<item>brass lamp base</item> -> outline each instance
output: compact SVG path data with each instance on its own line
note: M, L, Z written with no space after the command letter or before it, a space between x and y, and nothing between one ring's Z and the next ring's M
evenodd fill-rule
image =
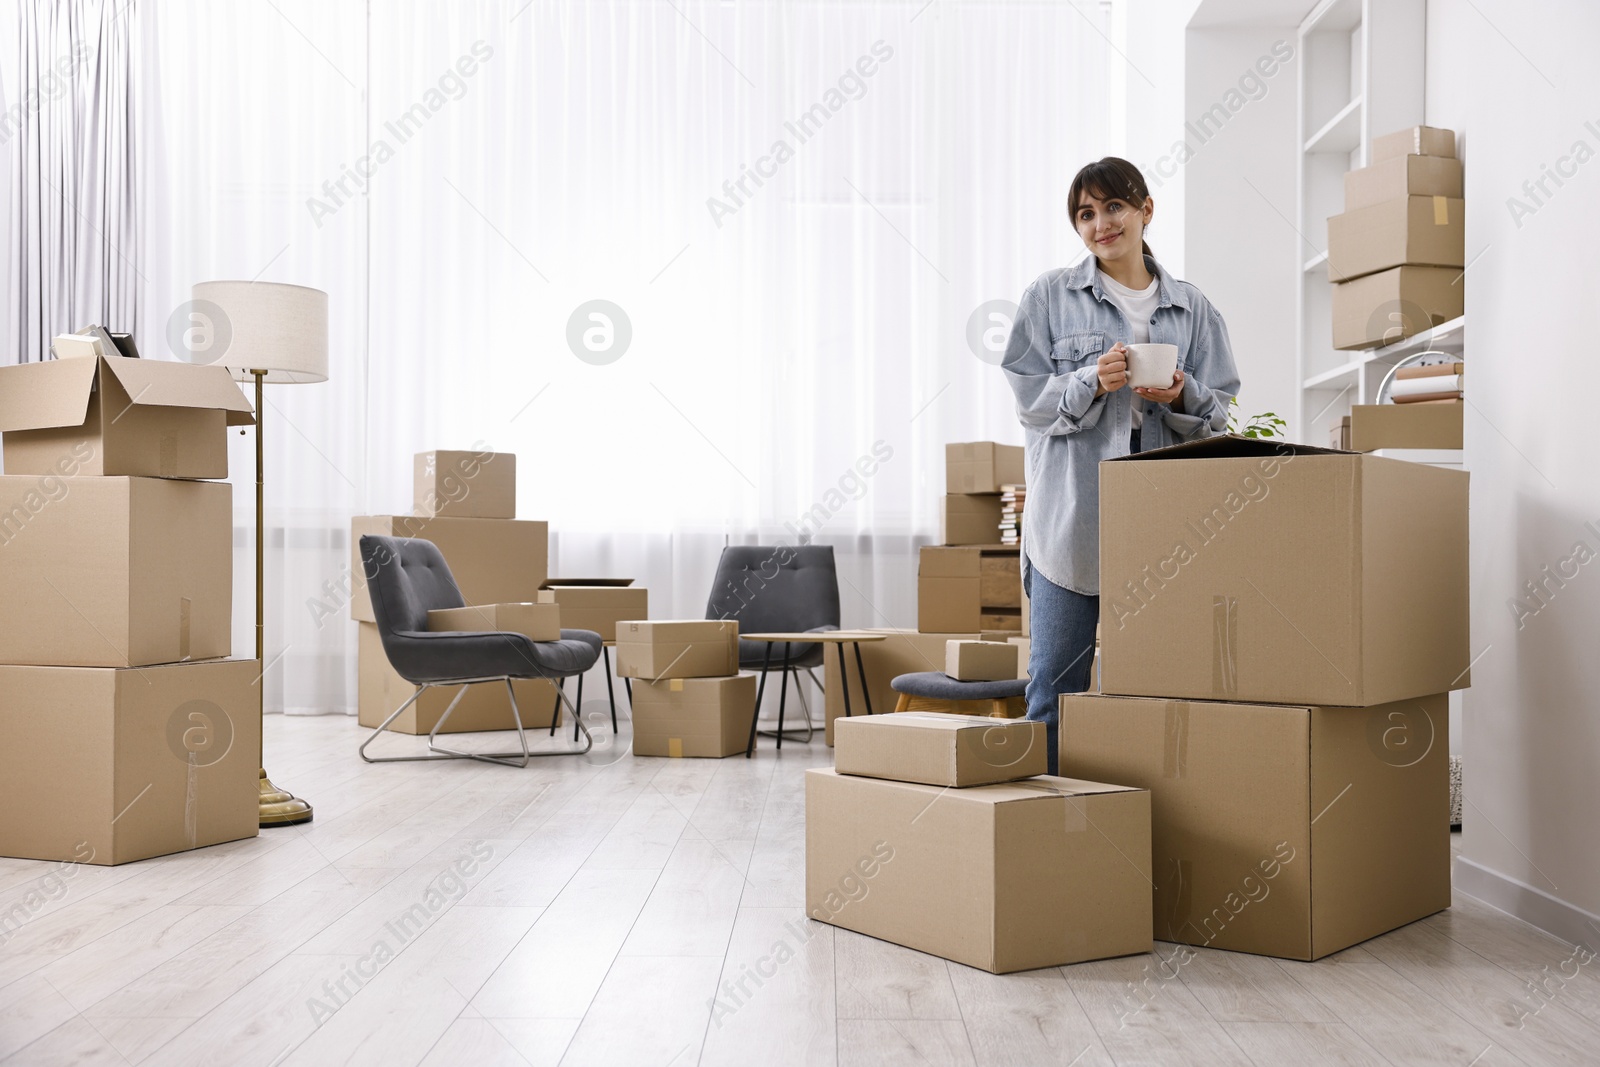
M260 769L259 824L262 828L300 824L312 821L313 809L309 803L277 788L270 780L265 769Z

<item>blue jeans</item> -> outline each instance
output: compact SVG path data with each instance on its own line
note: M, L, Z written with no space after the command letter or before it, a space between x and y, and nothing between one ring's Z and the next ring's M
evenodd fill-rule
M1058 774L1059 761L1058 698L1060 694L1084 692L1089 687L1094 656L1095 631L1099 614L1099 597L1081 594L1054 584L1038 573L1031 564L1025 569L1024 584L1030 603L1030 634L1029 680L1025 692L1028 719L1047 724L1048 774Z

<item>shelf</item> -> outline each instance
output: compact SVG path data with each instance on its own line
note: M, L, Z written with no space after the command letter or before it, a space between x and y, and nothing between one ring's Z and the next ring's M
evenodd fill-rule
M1441 349L1459 354L1464 346L1464 315L1387 346L1370 350L1364 353L1368 362L1394 363L1403 358L1430 349Z
M1302 387L1307 390L1336 388L1344 384L1347 378L1353 384L1364 361L1356 359L1305 379Z
M1304 153L1330 153L1347 154L1359 147L1363 97L1358 94L1304 143Z
M1318 273L1325 273L1329 253L1325 250L1303 264L1303 272L1307 274Z

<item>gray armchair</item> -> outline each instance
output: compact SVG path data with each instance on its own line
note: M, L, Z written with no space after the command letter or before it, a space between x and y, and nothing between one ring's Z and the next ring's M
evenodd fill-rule
M559 684L562 678L581 674L595 664L602 647L600 635L586 630L562 630L559 641L536 642L521 634L504 632L430 632L427 627L428 611L466 606L439 548L424 539L362 536L360 551L384 652L395 671L416 687L416 691L377 728L358 749L368 763L464 758L524 767L532 756L580 754L588 751L593 741ZM471 683L502 681L506 687L522 751L475 753L442 748L436 738ZM530 752L511 680L543 677L554 681L585 743L581 749ZM460 690L428 736L429 755L369 757L367 747L430 686L460 686Z

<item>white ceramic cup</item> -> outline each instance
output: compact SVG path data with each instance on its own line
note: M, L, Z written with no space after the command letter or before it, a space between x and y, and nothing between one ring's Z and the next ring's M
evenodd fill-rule
M1169 389L1173 383L1177 367L1178 347L1172 344L1146 343L1126 345L1129 385L1136 388Z

